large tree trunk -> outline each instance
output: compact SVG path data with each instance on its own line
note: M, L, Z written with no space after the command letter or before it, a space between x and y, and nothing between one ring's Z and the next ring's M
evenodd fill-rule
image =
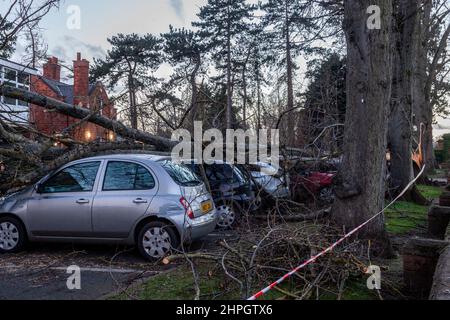
M446 52L450 35L450 24L444 31L441 38L437 40L436 47L433 48L434 56L428 68L428 76L425 85L425 109L422 116L422 119L425 126L425 130L423 140L424 162L429 168L431 170L435 168L435 162L433 146L433 113L434 105L433 86L437 80L437 75L442 71L439 65ZM442 22L434 22L438 24ZM447 13L444 17L449 14Z
M417 1L405 0L396 0L394 20L393 53L393 79L391 105L391 112L389 118L388 139L388 143L391 154L391 186L398 192L402 191L410 182L413 178L412 151L413 96L413 73L415 68L417 43L419 42L417 33L418 11L418 5ZM406 194L406 198L413 199L412 194L415 189L413 188Z
M347 112L346 116L344 152L340 174L340 185L336 191L337 197L334 207L333 214L334 220L348 231L358 226L381 211L384 204L384 180L386 165L387 120L391 91L392 72L390 43L391 39L392 0L344 0L345 11L344 28L346 33L348 66L347 83ZM381 250L390 249L386 235L383 216L381 216L359 232L361 236L380 240ZM381 9L381 30L368 30L366 23L368 16L365 11L371 5L378 5Z
M97 113L92 113L90 109L77 107L54 99L21 89L7 86L0 86L0 95L23 101L40 106L46 109L56 111L65 115L81 120L86 119L90 122L112 131L121 137L133 139L150 145L154 145L159 151L169 151L178 143L169 139L150 134L142 131L130 128L119 122L102 116Z
M415 66L413 73L413 105L414 125L416 129L414 136L413 148L419 148L418 142L422 140L422 151L424 158L424 164L427 165L428 171L433 169L434 157L432 147L432 112L431 107L427 99L426 89L428 57L427 55L430 35L429 31L432 5L432 1L426 0L421 1L422 8L418 11L419 15L418 28L417 34L419 37L416 50L417 50ZM421 128L421 124L424 124L425 131L422 138L420 136Z

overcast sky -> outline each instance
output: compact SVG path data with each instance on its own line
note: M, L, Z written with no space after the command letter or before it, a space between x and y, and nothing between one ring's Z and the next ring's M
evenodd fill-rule
M169 24L179 27L190 27L191 21L195 19L200 7L205 4L207 0L62 0L60 8L52 10L43 20L41 24L44 36L49 46L49 54L57 56L70 64L79 50L90 61L94 57L103 57L108 47L107 38L119 33L152 33L157 34L168 31ZM66 24L72 15L67 10L74 5L79 7L81 20L80 29L69 29ZM19 47L13 59L20 60L21 51ZM4 4L10 2L2 0Z
M170 23L176 27L190 27L192 21L197 19L196 15L200 9L208 0L62 0L59 10L54 8L42 21L43 34L49 48L48 54L59 57L65 65L71 65L76 56L76 52L81 52L85 58L92 61L94 57L100 58L104 57L106 52L109 48L107 38L120 33L136 33L141 34L150 33L157 34L168 31ZM79 29L68 29L67 22L71 16L68 10L72 6L78 6L80 10L81 24ZM440 126L436 126L434 134L438 136L450 131L450 120L439 119ZM23 49L19 44L17 50L11 60L21 61ZM12 0L0 0L0 12L4 12L3 7ZM250 0L256 2L258 0Z

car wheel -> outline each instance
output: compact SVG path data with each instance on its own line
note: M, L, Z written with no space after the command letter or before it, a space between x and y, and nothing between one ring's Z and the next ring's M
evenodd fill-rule
M24 248L26 241L26 234L25 230L20 221L14 218L10 217L2 217L0 220L0 253L13 253L18 252Z
M333 203L335 199L334 194L333 188L329 187L327 188L325 188L320 191L319 198L322 202L329 204Z
M217 206L216 209L217 214L218 218L217 227L221 229L230 229L234 227L237 223L240 217L240 213L241 213L238 207L230 203L222 203Z
M177 249L179 245L179 241L175 231L172 226L162 222L155 221L147 224L140 230L138 237L138 248L142 256L151 261L156 261L161 259L168 255L173 249Z

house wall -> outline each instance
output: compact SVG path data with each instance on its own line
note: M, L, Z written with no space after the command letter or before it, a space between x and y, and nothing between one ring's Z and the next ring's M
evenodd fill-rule
M80 107L87 108L91 110L102 109L100 113L104 116L112 119L116 119L116 111L111 102L104 87L101 83L97 83L94 89L89 92L89 63L86 59L81 59L81 54L78 54L74 64L73 104ZM36 105L30 105L30 122L38 131L48 135L53 135L61 132L71 125L81 121L79 120L56 112L52 112ZM115 141L115 135L111 132L101 127L88 122L85 122L80 125L75 127L70 134L71 137L79 141L87 142L99 139L107 141ZM41 79L37 76L33 76L31 82L31 90L42 95L62 101L64 101L64 97L60 96ZM58 65L58 58L51 57L44 66L44 75L53 80L59 81L60 77L59 73L61 69Z
M89 97L89 106L91 110L100 110L100 114L105 117L112 119L116 119L116 111L108 96L106 91L104 87L101 83L97 83L95 88L92 91ZM96 134L94 135L99 139L103 139L109 141L115 141L115 134L112 132L99 126L90 124L84 128L89 131Z
M45 134L50 135L61 132L71 124L76 119L61 114L57 112L52 112L41 107L36 105L30 105L30 116L29 120L31 125L38 131ZM63 101L63 97L58 96L48 85L36 76L32 76L31 81L31 91L35 92L48 97L53 98L60 101Z

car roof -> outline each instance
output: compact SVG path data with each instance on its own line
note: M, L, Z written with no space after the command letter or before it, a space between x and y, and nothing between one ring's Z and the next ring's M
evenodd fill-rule
M110 155L105 155L86 158L80 159L77 161L83 161L104 160L108 160L112 159L117 160L139 160L137 161L147 160L154 161L154 162L166 160L170 160L172 158L169 156L156 155L148 154L112 154Z

